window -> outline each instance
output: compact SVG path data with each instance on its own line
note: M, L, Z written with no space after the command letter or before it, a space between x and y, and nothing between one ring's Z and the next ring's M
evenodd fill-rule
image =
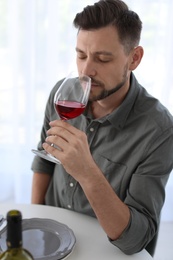
M44 114L45 104L51 89L59 79L65 76L68 70L75 66L75 51L76 30L73 28L72 23L75 14L82 9L86 5L94 3L96 1L86 0L81 1L65 0L61 1L57 0L0 0L0 147L1 165L0 169L1 185L0 202L11 198L18 202L30 202L30 197L32 174L30 168L33 156L31 149L35 148L39 139L40 131ZM135 73L140 83L152 94L161 100L173 114L173 89L172 85L173 79L173 63L172 59L173 31L173 18L172 14L173 6L173 1L169 0L153 0L149 1L141 0L136 1L126 0L131 9L137 12L143 21L143 30L141 42L145 50L145 54L141 64ZM173 214L170 210L172 203L171 191L173 187L172 175L167 186L167 199L165 204L163 217L168 220L173 219Z

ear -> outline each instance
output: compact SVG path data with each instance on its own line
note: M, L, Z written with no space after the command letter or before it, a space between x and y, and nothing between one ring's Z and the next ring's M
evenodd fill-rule
M131 71L135 70L137 68L141 61L143 56L144 52L143 48L140 46L135 47L132 51L131 56L131 62L129 68Z

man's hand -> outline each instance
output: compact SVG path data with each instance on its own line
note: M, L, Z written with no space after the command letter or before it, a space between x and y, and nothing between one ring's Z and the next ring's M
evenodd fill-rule
M47 132L48 138L47 136L46 141L43 145L43 148L49 153L59 159L67 172L74 178L78 181L86 177L86 173L88 176L89 168L95 166L95 163L91 155L88 143L86 134L82 131L72 126L66 122L59 120L57 120L50 123L51 128ZM50 145L53 144L61 149L58 149Z

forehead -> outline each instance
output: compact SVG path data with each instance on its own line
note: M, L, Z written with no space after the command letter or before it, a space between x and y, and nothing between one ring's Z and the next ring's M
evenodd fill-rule
M123 47L119 40L118 34L116 28L112 26L108 26L103 28L92 30L79 30L79 32L77 36L77 48L83 50L81 51L86 51L88 50L92 52L96 52L104 50L106 51L113 52L117 50L123 49Z

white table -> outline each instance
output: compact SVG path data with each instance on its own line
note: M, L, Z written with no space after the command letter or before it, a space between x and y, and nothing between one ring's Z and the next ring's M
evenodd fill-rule
M65 224L72 229L76 237L76 244L72 254L69 255L68 260L88 260L92 259L97 260L125 260L129 259L138 260L148 260L152 259L152 258L145 249L139 253L129 256L126 255L108 241L107 237L99 224L97 220L91 217L68 210L60 208L53 207L40 205L34 205L24 204L26 205L18 204L4 204L0 203L0 214L6 216L6 213L11 209L17 209L21 211L24 218L46 218L53 219L60 222Z

